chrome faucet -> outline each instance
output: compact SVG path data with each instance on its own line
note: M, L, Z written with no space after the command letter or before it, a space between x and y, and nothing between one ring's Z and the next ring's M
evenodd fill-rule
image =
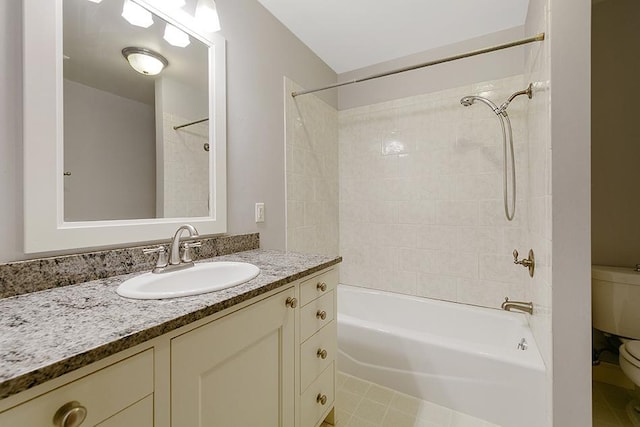
M197 231L191 224L186 224L179 227L174 236L171 243L170 250L169 265L180 265L182 262L180 258L180 239L183 231L186 230L189 232L189 237L193 238L200 237ZM189 247L194 247L187 244L185 244L185 251L189 249ZM185 263L191 263L192 266L194 264L187 255L188 261Z
M533 313L533 304L534 303L530 302L510 301L508 297L505 297L505 301L501 305L502 310L511 311L511 309L515 309L521 311L526 312L532 315Z
M190 254L190 249L201 246L202 242L185 242L181 244L180 240L184 230L187 230L190 238L196 238L200 236L197 231L191 224L186 224L179 227L170 243L169 250L169 255L167 260L167 251L164 245L153 248L143 249L144 254L158 253L158 258L155 266L152 271L154 273L163 273L192 267L194 264ZM182 248L182 256L179 250Z

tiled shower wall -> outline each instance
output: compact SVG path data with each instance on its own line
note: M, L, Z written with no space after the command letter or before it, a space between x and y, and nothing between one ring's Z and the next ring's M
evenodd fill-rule
M163 117L163 151L164 169L163 216L171 218L176 217L194 217L207 216L209 212L209 168L210 152L204 150L204 146L209 140L209 129L208 122L200 123L176 130L172 128L193 121L186 118L164 112Z
M341 268L341 283L498 308L506 295L514 300L525 298L525 285L529 279L526 269L513 264L512 252L515 248L525 257L528 251L528 154L526 112L528 99L523 96L514 100L508 110L513 126L517 176L517 200L515 218L511 223L506 220L503 205L502 134L497 116L483 103L464 108L459 101L464 96L474 94L484 96L500 104L512 93L526 88L523 75L341 111L339 115L340 253L344 259Z
M287 250L299 252L328 254L333 255L338 254L339 249L338 210L338 111L314 95L307 95L294 98L290 96L291 92L303 89L285 77L286 141L287 234Z

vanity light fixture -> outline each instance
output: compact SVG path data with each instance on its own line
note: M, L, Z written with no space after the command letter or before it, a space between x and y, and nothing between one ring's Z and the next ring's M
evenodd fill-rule
M147 28L154 23L153 18L151 13L141 6L135 3L131 0L125 0L123 6L122 13L122 17L126 20L131 24L138 27Z
M170 44L177 47L185 47L190 44L190 40L189 35L172 25L167 23L165 29L164 36L163 38Z
M139 73L146 75L158 75L168 64L168 60L158 53L145 48L135 47L127 47L122 50L122 55L126 58L132 68Z
M215 2L214 0L199 0L196 7L195 18L199 25L205 30L209 32L216 32L221 29L218 15Z

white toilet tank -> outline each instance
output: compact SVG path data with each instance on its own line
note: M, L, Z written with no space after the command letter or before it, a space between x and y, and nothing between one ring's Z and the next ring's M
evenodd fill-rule
M592 265L592 321L593 327L599 330L623 337L635 339L640 339L640 273L631 268L602 266Z

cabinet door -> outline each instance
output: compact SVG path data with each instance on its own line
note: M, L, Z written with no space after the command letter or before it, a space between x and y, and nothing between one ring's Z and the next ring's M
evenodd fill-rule
M291 288L264 300L173 339L171 346L171 420L174 427L208 426L237 427L257 426L266 427L294 427L294 310L286 306L286 299L294 297L294 290Z

